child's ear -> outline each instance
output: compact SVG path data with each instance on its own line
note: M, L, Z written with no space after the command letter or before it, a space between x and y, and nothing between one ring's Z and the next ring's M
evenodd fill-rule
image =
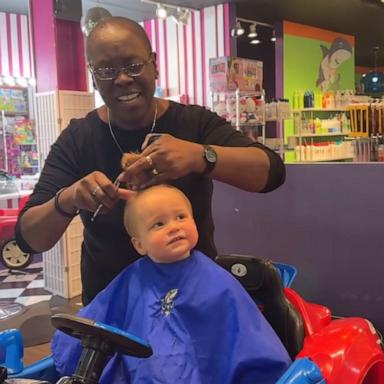
M136 237L131 237L131 241L134 247L139 254L143 256L147 254L147 252L145 248L143 246L141 241Z

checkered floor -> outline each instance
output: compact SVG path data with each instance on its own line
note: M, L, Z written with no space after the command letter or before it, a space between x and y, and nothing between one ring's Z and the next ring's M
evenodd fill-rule
M3 301L20 303L27 306L42 301L46 301L51 299L52 295L53 294L44 289L43 268L43 263L39 257L36 257L30 265L22 271L10 271L7 269L0 270L0 300Z

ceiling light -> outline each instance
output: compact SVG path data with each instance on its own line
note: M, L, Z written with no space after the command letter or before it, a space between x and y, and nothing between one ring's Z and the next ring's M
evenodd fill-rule
M23 77L17 77L16 76L15 81L18 86L24 87L27 87L28 85L27 79Z
M36 86L36 79L34 78L29 78L28 83L30 86Z
M11 76L7 75L9 76L4 76L3 79L4 84L8 85L9 86L14 86L16 85L15 78Z
M169 4L161 0L160 1L152 0L141 0L142 4L143 3L151 4L156 6L156 16L159 18L164 19L169 16L179 25L187 25L189 20L190 15L192 10L198 10L198 8L185 7L179 5Z
M275 30L273 30L272 33L272 35L270 39L272 42L276 42Z
M165 19L167 16L167 11L165 7L161 4L157 4L156 14L158 18Z
M248 35L249 38L256 38L257 36L256 28L256 24L251 24L249 28L250 31Z
M189 18L190 14L190 10L185 8L177 8L176 15L173 15L171 16L174 21L179 25L188 25Z
M240 21L237 21L236 23L236 27L232 29L231 33L232 37L238 37L244 34L245 32L244 28L241 25Z
M110 12L106 9L102 7L93 7L88 10L85 16L82 16L80 22L82 33L87 37L95 26L103 19L107 18L112 16Z
M250 41L250 44L252 44L256 45L261 43L262 42L258 39L254 39Z

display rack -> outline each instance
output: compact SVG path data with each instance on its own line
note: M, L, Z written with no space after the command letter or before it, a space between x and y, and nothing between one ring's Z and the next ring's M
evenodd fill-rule
M265 122L276 122L277 144L274 149L279 153L280 157L284 160L285 154L285 140L284 125L284 121L292 118L291 110L289 100L282 99L278 100L274 100L271 102L265 104Z
M333 161L351 161L354 157L354 153L353 144L350 138L350 122L346 108L329 109L304 108L306 109L294 110L293 113L295 134L292 137L295 144L295 155L296 161L304 162Z
M39 158L37 150L36 137L33 123L29 115L29 110L28 89L16 87L0 87L0 112L1 116L0 121L0 169L4 170L10 175L18 177L25 175L36 175L39 171Z
M235 129L241 131L256 141L260 137L262 143L265 143L266 134L265 129L265 101L264 92L249 92L241 91L237 90L233 91L211 92L212 104L213 111L231 123ZM259 131L261 128L261 135L259 135Z

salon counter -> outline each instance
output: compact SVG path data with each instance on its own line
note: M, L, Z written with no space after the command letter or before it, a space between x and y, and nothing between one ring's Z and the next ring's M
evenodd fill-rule
M362 316L368 318L380 329L384 332L384 235L384 211L383 206L384 184L384 163L318 163L316 164L288 164L286 183L277 190L267 194L253 194L216 182L213 203L215 226L215 240L220 253L234 253L249 254L295 265L298 269L298 275L293 286L307 300L324 304L331 308L334 315L345 316Z

